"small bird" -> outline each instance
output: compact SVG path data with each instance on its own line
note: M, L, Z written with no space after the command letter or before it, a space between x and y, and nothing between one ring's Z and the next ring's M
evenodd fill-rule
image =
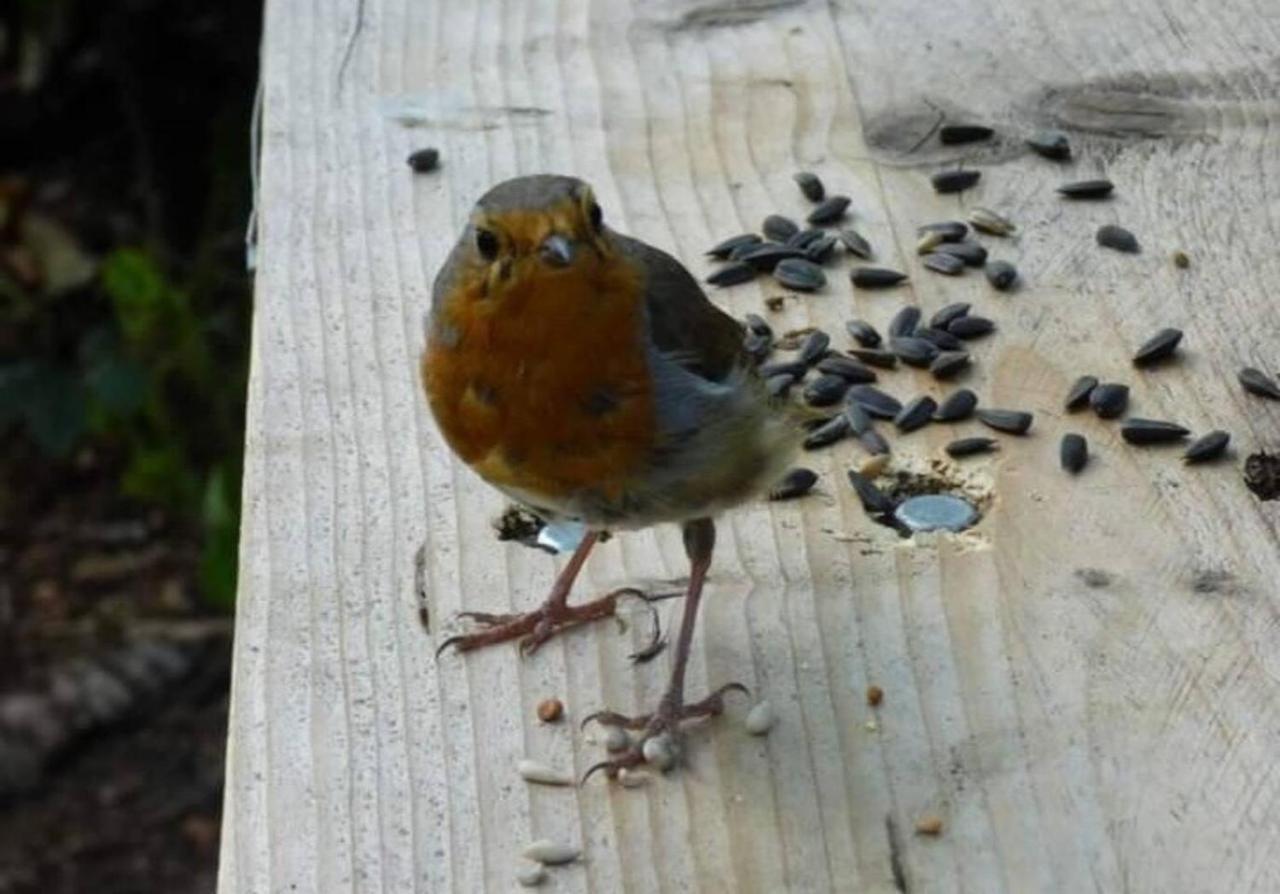
M622 768L644 762L644 742L661 734L678 743L680 720L721 714L726 691L746 689L732 682L698 702L685 701L684 679L698 606L715 541L714 515L748 499L777 480L803 435L799 410L769 395L745 351L743 326L713 305L687 270L672 255L610 229L589 185L573 176L539 175L510 179L490 189L476 204L467 226L436 278L421 371L431 412L451 449L486 481L548 523L580 522L587 530L541 606L524 614L463 613L483 629L445 641L462 652L519 638L526 654L567 628L613 615L619 597L640 592L628 587L580 605L568 605L570 589L593 546L606 531L679 523L691 569L669 685L655 712L635 718L603 710L588 719L644 732L632 751L596 766L612 777Z

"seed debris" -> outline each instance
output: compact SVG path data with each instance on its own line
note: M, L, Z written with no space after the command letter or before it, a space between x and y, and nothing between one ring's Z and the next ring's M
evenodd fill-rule
M407 157L407 163L415 173L428 173L435 170L439 167L440 155L438 149L431 147L426 147L415 151Z
M537 706L536 713L539 719L545 723L552 723L558 721L563 716L564 706L562 702L556 698L543 699Z

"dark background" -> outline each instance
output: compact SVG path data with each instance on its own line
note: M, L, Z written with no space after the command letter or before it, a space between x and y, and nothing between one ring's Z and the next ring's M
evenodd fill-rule
M251 278L245 269L243 239L250 208L249 137L261 15L259 2L23 0L0 11L0 892L208 892L215 880L234 596Z

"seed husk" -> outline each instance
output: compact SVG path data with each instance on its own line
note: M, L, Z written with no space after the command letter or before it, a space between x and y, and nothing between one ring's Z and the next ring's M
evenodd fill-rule
M823 264L830 260L834 254L837 241L836 237L825 235L808 243L804 249L806 259L814 263Z
M956 439L946 445L945 452L953 458L958 458L997 451L999 447L998 442L993 438L978 436Z
M913 334L916 337L926 339L942 350L947 351L960 351L965 349L963 341L944 329L935 328L931 326L917 328Z
M1230 440L1230 435L1224 430L1214 430L1195 440L1187 449L1184 454L1184 460L1188 463L1197 463L1209 461L1219 457L1225 452Z
M743 347L747 354L759 362L769 355L772 349L772 339L768 336L748 331L744 339Z
M808 468L800 467L794 467L787 472L767 494L768 499L772 501L781 501L798 498L808 493L812 488L818 479L817 474Z
M904 433L914 431L924 426L930 422L937 407L936 401L928 395L921 395L909 401L895 417L893 422L897 428Z
M938 329L945 329L950 322L969 313L972 304L966 302L956 302L947 305L934 313L929 320L929 326Z
M849 422L850 430L854 436L859 437L873 428L873 421L870 415L862 405L853 400L846 400L843 412Z
M841 376L853 384L868 384L876 382L878 377L874 371L865 365L847 356L836 354L832 354L821 360L817 365L819 372Z
M568 863L578 859L581 853L580 849L568 845L556 843L543 839L535 842L526 847L523 852L524 857L545 865L558 865Z
M1029 429L1033 421L1033 416L1030 412L1012 410L980 408L975 412L979 421L996 430L1017 435L1024 435Z
M1133 358L1133 363L1138 366L1148 366L1167 358L1175 352L1182 338L1183 334L1181 330L1174 328L1163 328L1149 339L1138 349Z
M844 438L850 434L850 425L847 417L842 414L833 417L808 434L802 445L805 450L812 450L827 446Z
M1165 421L1136 418L1130 418L1124 422L1121 428L1121 436L1129 443L1139 445L1162 443L1179 440L1189 435L1189 430L1178 424Z
M981 172L967 169L954 169L936 173L931 178L931 182L936 192L940 194L949 194L961 192L974 186L980 180Z
M787 258L777 264L773 271L773 275L777 282L786 287L799 291L815 291L826 284L826 276L820 266L804 258Z
M869 365L886 369L894 369L897 364L897 356L890 351L878 348L856 348L849 350L849 354Z
M994 133L993 129L984 125L968 124L951 124L942 126L939 130L939 138L941 143L945 145L960 145L989 139Z
M1126 253L1138 253L1140 249L1139 243L1132 232L1122 227L1112 224L1107 224L1099 228L1096 234L1096 241L1100 246L1109 248Z
M772 338L773 332L772 328L768 322L762 317L754 313L747 313L744 318L745 324L750 331Z
M890 350L897 355L901 361L911 366L922 367L928 367L939 354L939 349L930 341L912 336L898 336L890 338L889 344Z
M881 344L882 338L878 331L869 323L860 319L851 319L846 324L846 329L850 336L860 345L865 348L875 348Z
M803 376L807 373L809 365L805 360L797 359L785 361L775 361L762 365L759 370L761 376L767 379L776 375L785 374L798 378Z
M823 374L806 385L803 392L803 397L808 404L815 407L828 406L838 402L843 397L850 386L849 381L839 375Z
M934 420L938 422L956 422L968 418L976 408L978 401L977 395L971 389L961 388L947 396L939 405L934 414Z
M730 237L718 243L705 253L709 256L720 259L728 259L734 250L744 246L753 247L760 244L763 240L757 233L745 233L736 236Z
M1129 392L1128 386L1118 383L1103 383L1095 386L1090 393L1088 399L1090 406L1100 418L1109 419L1116 418L1122 415L1127 407Z
M732 262L717 270L706 278L707 283L721 287L726 287L748 282L756 276L757 270L752 265L742 262Z
M847 393L848 399L861 405L870 416L886 419L893 419L902 409L902 403L892 396L871 385L854 385Z
M922 236L929 232L937 232L941 234L943 242L953 242L961 240L968 234L969 228L965 222L952 220L928 223L917 228L917 233Z
M803 251L773 242L763 242L758 245L749 248L740 260L759 271L772 271L780 262L790 259L803 259Z
M1088 449L1086 439L1078 433L1068 433L1063 436L1060 445L1060 463L1063 469L1074 474L1079 473L1084 467L1088 460Z
M947 327L948 332L962 339L973 339L991 333L995 328L994 322L988 318L971 315L966 315L950 322Z
M907 279L906 274L886 268L866 267L860 267L853 270L850 275L851 281L854 286L860 288L884 288L898 285Z
M863 449L873 455L887 455L890 451L890 446L886 439L875 429L871 429L858 436L858 440Z
M967 351L941 351L930 364L929 368L932 375L936 378L942 380L950 379L969 366L970 356Z
M765 238L780 243L784 243L801 231L796 222L782 215L776 214L769 214L762 223L762 232Z
M1017 280L1018 274L1016 267L1007 261L995 260L987 263L985 267L985 275L992 286L998 290L1004 291L1013 286Z
M1064 408L1068 411L1073 411L1081 409L1089 403L1090 395L1099 384L1099 380L1091 375L1083 375L1076 380L1069 390L1064 402Z
M835 223L844 217L851 202L850 197L843 195L832 195L819 203L806 218L809 223L815 225L826 225Z
M940 252L934 252L924 256L922 262L923 266L933 271L947 275L957 275L961 273L965 266L964 260L954 255Z
M825 196L825 188L823 183L817 175L807 171L794 173L793 178L805 197L814 202L821 202Z
M865 260L872 260L873 252L871 245L861 234L850 228L844 228L839 231L839 237L849 253Z
M1280 401L1280 388L1274 380L1255 368L1245 367L1238 374L1238 378L1245 391L1261 396Z
M1059 130L1042 130L1026 141L1028 146L1040 156L1054 160L1065 160L1071 157L1070 141L1067 134Z
M407 163L415 173L428 173L438 168L440 155L438 149L431 147L426 147L415 151L407 157Z
M744 721L744 728L750 735L759 736L766 735L776 722L776 715L770 703L766 700L762 700L750 709Z
M1076 181L1064 184L1057 189L1058 193L1066 198L1077 199L1098 199L1108 197L1112 192L1114 187L1110 180L1104 179L1092 179L1090 180Z
M779 373L766 378L765 384L767 393L773 397L777 398L784 397L798 380L797 376L787 373Z
M1184 250L1175 250L1172 254L1172 259L1175 266L1180 269L1187 269L1190 265L1190 257Z
M829 335L824 330L814 330L807 334L799 349L797 360L808 365L813 365L826 356L829 349L830 341Z
M931 253L944 241L943 236L939 231L934 230L932 231L927 231L920 236L916 245L917 254L924 255Z
M860 500L865 511L874 514L893 512L896 504L891 498L878 488L866 477L855 471L850 470L847 474L850 482Z
M988 208L978 206L971 209L968 218L969 223L976 229L989 234L999 236L1007 236L1017 231L1016 225L1000 214Z
M964 240L940 245L937 253L954 256L959 259L967 266L980 267L984 265L988 256L988 250L983 246L973 241Z

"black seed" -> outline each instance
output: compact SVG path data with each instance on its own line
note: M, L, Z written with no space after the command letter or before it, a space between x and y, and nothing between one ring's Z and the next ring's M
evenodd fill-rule
M1074 474L1079 473L1084 467L1088 460L1088 449L1086 440L1082 435L1075 433L1068 433L1063 436L1060 445L1060 463L1063 469Z
M951 321L968 314L972 304L967 302L956 302L945 306L933 314L929 320L929 325L936 329L945 329Z
M917 328L913 335L918 338L923 338L929 341L943 351L965 351L964 344L961 340L944 329L930 327Z
M811 432L803 441L803 449L810 450L820 448L836 442L848 436L850 432L849 420L843 415L837 415Z
M835 236L823 236L807 244L804 250L806 259L819 264L824 264L833 256L837 240Z
M973 339L991 333L995 328L994 322L987 318L970 315L966 315L950 322L947 327L948 332L962 339Z
M810 245L821 238L825 235L825 231L819 228L808 228L803 230L799 230L793 235L783 242L788 247L802 251L807 251Z
M705 279L707 283L722 287L726 287L747 282L754 278L756 274L756 268L746 263L740 262L732 262L714 272Z
M776 501L796 498L804 495L810 491L818 479L818 475L808 468L798 467L788 471L778 483L768 493L768 499Z
M1184 460L1189 463L1197 463L1212 460L1222 455L1226 449L1230 440L1230 435L1224 430L1214 430L1195 440L1187 449L1184 454Z
M773 333L772 327L760 315L753 313L747 313L744 318L747 327L750 331L771 337Z
M873 348L850 349L848 353L867 364L873 366L886 369L896 368L897 362L897 356L888 350Z
M821 202L825 195L825 189L822 181L815 174L805 171L794 173L793 178L806 198L814 202Z
M1133 363L1138 366L1148 366L1160 361L1172 355L1177 348L1182 338L1183 334L1181 330L1174 328L1164 328L1149 339L1138 349L1133 358Z
M922 236L931 232L936 232L940 233L944 242L955 242L965 238L969 230L968 224L961 221L950 220L926 224L918 227L917 234Z
M882 340L880 334L872 325L861 319L854 319L846 322L846 329L850 336L864 348L873 348L878 346Z
M844 217L852 200L847 196L841 195L834 195L822 201L814 208L806 218L809 223L815 225L825 225L835 223Z
M947 275L957 275L962 272L965 266L964 260L954 255L937 252L933 252L924 256L922 263L927 269Z
M1139 445L1170 442L1184 438L1189 434L1189 430L1177 424L1165 421L1136 418L1130 418L1121 425L1121 436L1129 443Z
M854 269L851 273L851 280L854 287L867 288L882 288L896 285L907 279L906 274L886 268L863 267Z
M843 397L850 387L850 383L842 377L837 375L823 374L806 385L803 392L804 399L810 406L828 406L836 403Z
M1068 183L1060 186L1057 190L1063 197L1075 199L1092 199L1105 198L1113 192L1113 185L1108 179L1094 179Z
M796 378L801 378L808 372L809 364L802 360L793 360L791 361L777 361L765 364L759 370L761 376L767 379L777 375L790 375Z
M830 343L830 337L823 330L815 330L806 336L799 349L798 360L803 363L813 365L826 356Z
M415 151L408 156L407 163L415 173L427 173L436 169L439 165L439 151L431 146Z
M941 402L934 414L934 420L940 422L956 422L968 418L973 412L977 405L978 399L975 393L970 389L962 388L951 394Z
M993 129L986 126L971 124L953 124L942 126L939 130L939 138L941 143L945 145L959 145L989 139L994 133Z
M1088 400L1091 407L1099 417L1107 419L1116 418L1123 414L1128 405L1129 387L1118 383L1105 383L1096 385L1089 394Z
M756 242L744 242L737 245L731 249L728 255L728 260L733 261L739 261L743 259L765 243L761 240L757 238Z
M970 362L970 355L965 351L944 351L938 354L931 363L929 368L931 373L938 379L943 380L952 378L968 366Z
M1016 281L1018 277L1017 269L1012 263L1001 260L987 262L985 269L986 277L993 287L1001 291L1009 289Z
M938 347L928 340L911 336L896 336L890 338L889 347L892 352L898 356L901 361L909 365L919 367L928 367L939 354Z
M1096 234L1097 243L1101 246L1127 253L1137 253L1141 250L1139 244L1133 233L1117 225L1108 224L1099 228Z
M931 178L932 185L936 192L942 194L958 193L974 186L980 180L981 172L975 170L955 169L936 173Z
M921 318L921 312L918 307L911 305L906 305L897 312L891 319L887 328L888 336L893 337L908 336L915 332Z
M865 511L869 513L880 514L891 512L896 508L896 502L878 488L865 476L851 469L847 474L851 484L859 498Z
M782 397L786 395L798 379L794 375L787 373L778 373L766 378L766 389L769 394L774 397Z
M978 243L971 241L960 241L949 243L943 243L937 247L935 252L959 258L966 266L979 267L986 263L988 255L987 249Z
M841 376L853 384L869 384L877 381L877 376L875 372L864 364L843 355L834 354L824 358L817 366L819 372Z
M821 267L809 260L802 258L788 258L777 264L773 271L773 275L777 282L786 287L799 291L814 291L825 285L826 277Z
M892 396L871 385L855 385L847 392L847 400L859 404L870 416L887 419L893 419L902 409L902 403Z
M999 447L998 441L991 438L978 436L976 437L968 437L951 441L944 448L947 454L954 458L958 458L997 451Z
M869 242L852 228L846 228L839 231L839 237L849 253L866 260L870 260L874 254Z
M772 350L772 339L768 336L760 333L748 331L744 339L743 347L746 353L758 362L767 357Z
M982 408L976 411L977 418L983 423L996 430L1018 435L1024 435L1029 429L1033 420L1033 415L1027 412L1011 410Z
M766 217L762 223L762 232L767 239L784 244L789 239L797 234L800 230L799 226L792 220L784 216L776 214L771 214Z
M724 240L714 246L705 253L709 256L721 259L729 258L734 249L744 246L754 246L759 244L763 241L759 235L752 233L745 233Z
M1088 404L1092 393L1099 383L1096 377L1089 375L1085 375L1078 378L1068 391L1064 404L1064 408L1069 411L1074 411L1082 408Z
M937 402L927 394L915 398L907 403L894 419L895 426L901 431L905 433L916 430L929 423L937 407Z
M1238 379L1247 392L1277 400L1280 400L1280 388L1274 380L1255 368L1243 368L1238 375Z
M1055 160L1065 160L1070 158L1071 152L1069 138L1064 132L1057 130L1043 130L1026 141L1028 146L1034 151L1043 157Z
M870 454L886 454L890 452L890 446L887 440L878 431L871 429L858 436L858 440L861 446Z
M742 256L742 261L750 265L757 270L771 271L781 262L788 259L797 259L803 257L803 252L777 243L765 242L751 248Z
M855 436L860 437L865 433L873 428L873 420L862 405L851 399L845 400L844 414L849 422L851 431Z

